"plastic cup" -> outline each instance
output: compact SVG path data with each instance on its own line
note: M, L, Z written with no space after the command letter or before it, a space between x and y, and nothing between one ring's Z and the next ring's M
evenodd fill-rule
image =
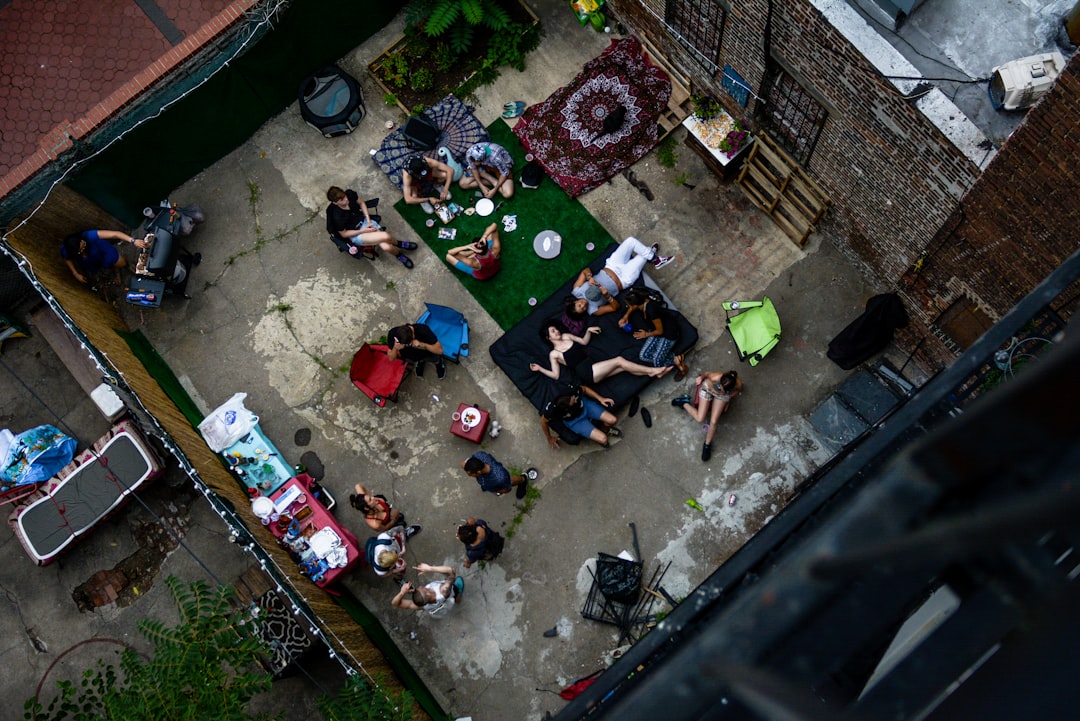
M530 297L527 303L531 306L535 306L537 303L537 299L534 297Z
M385 125L386 129L391 130L394 128L394 121L390 120L386 120Z
M591 251L595 250L595 246L593 242L588 242L585 247L587 251Z
M434 228L435 223L434 219L427 219L426 222L426 227L430 228Z
M458 421L461 419L461 415L459 412L455 411L452 415L452 420L454 421Z
M525 158L527 162L532 162L534 159L534 155L530 153L526 154Z

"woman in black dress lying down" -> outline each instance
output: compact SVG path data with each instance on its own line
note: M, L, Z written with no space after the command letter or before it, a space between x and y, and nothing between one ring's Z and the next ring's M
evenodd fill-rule
M550 321L541 328L542 337L552 349L549 355L550 369L535 363L530 364L530 370L541 373L554 380L559 380L562 365L567 367L581 384L590 385L600 382L611 376L624 372L640 376L661 377L672 370L674 366L669 366L657 368L632 362L621 356L595 361L589 357L587 346L592 335L600 331L598 326L588 327L582 337L568 333L559 321Z

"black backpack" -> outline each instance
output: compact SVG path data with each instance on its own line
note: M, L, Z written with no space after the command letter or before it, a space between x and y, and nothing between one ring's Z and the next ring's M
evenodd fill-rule
M524 166L521 176L520 183L523 188L535 189L539 186L545 174L543 169L540 164L534 161L530 161Z
M424 115L418 115L409 117L401 130L401 134L411 147L420 150L425 151L434 149L441 133L439 127L428 117Z

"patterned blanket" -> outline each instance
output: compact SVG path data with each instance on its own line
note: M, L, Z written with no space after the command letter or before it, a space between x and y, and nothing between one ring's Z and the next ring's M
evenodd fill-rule
M650 64L638 39L632 36L615 41L599 56L588 62L572 83L559 89L543 102L528 108L514 129L526 149L531 152L553 180L572 197L585 193L635 163L657 144L659 137L657 122L671 95L671 81L664 71ZM603 128L604 120L621 106L625 109L624 121L618 129L608 132Z
M472 108L466 105L453 95L449 95L422 113L433 120L441 131L434 150L423 152L427 157L437 158L437 148L446 147L458 162L463 161L467 149L475 143L488 140L488 132L472 112ZM419 151L405 139L400 126L386 137L374 157L381 170L399 189L402 185L401 172L408 158Z

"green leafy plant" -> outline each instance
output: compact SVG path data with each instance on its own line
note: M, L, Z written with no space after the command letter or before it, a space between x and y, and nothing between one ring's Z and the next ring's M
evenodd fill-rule
M683 186L687 184L688 177L687 173L683 172L674 178L672 182L678 186Z
M442 39L456 52L465 53L471 48L479 28L486 28L496 35L508 29L512 22L509 14L497 0L412 0L406 8L405 17L406 27L419 34Z
M173 576L165 580L180 612L180 622L172 628L157 620L144 619L138 622L139 632L154 645L153 655L147 659L128 647L123 651L118 669L99 660L97 670L87 669L79 686L67 681L58 682L59 694L45 709L36 697L27 701L25 719L35 721L122 719L129 721L159 721L163 719L251 719L244 709L254 695L270 689L273 677L259 665L259 658L270 651L258 637L244 632L242 615L230 605L231 589L224 586L213 588L201 580L186 586Z
M391 54L387 57L383 64L383 70L384 78L391 86L399 88L404 88L408 83L410 77L408 60L403 52L399 52Z
M411 695L406 692L388 693L383 686L382 679L376 678L375 683L370 683L362 675L351 676L348 683L336 697L320 696L317 702L324 721L410 721L413 717L412 709L413 704Z
M749 134L743 127L739 121L735 121L732 130L728 132L726 138L718 143L718 149L724 152L730 158L740 152L749 141Z
M392 93L385 93L383 96L383 100L385 105L392 107L397 105L398 99L396 95Z
M675 149L677 144L673 136L669 133L661 142L657 148L657 155L658 161L663 167L671 169L675 167L678 159Z
M417 91L422 92L427 90L434 86L435 79L432 71L426 68L419 68L411 74L411 86Z
M432 54L432 59L438 71L444 73L452 69L459 58L460 54L455 52L447 43L439 43L435 48Z
M723 107L715 98L710 95L702 94L696 94L691 97L694 107L694 115L703 120L711 119L723 112Z

